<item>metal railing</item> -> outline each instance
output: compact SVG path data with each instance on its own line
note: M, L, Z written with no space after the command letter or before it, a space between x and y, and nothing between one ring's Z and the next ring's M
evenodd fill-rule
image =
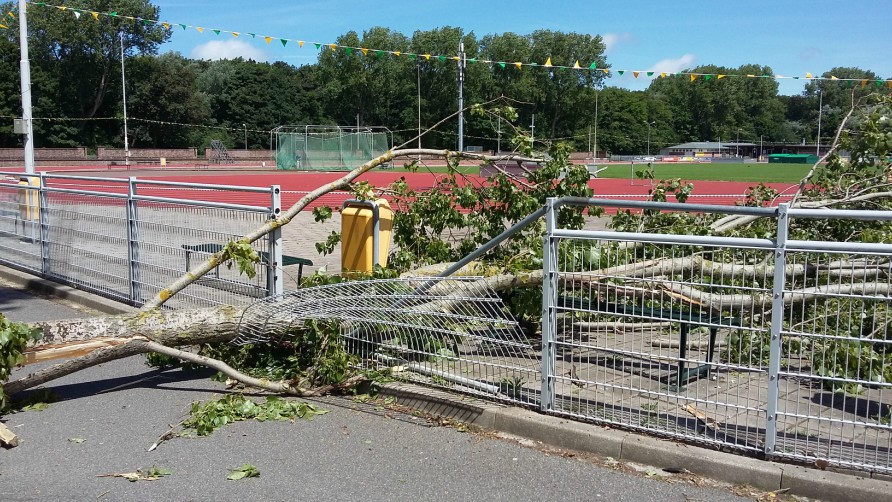
M263 188L140 180L136 178L106 178L45 174L27 176L17 173L0 173L0 264L15 268L93 292L135 306L141 305L164 287L231 241L255 229L281 212L281 193L278 186ZM196 307L224 304L245 304L270 294L281 293L283 285L282 259L281 232L277 230L253 244L263 260L256 266L254 279L239 274L237 268L219 267L171 299L167 306L171 308Z
M782 458L884 472L892 472L892 368L885 354L892 350L892 244L793 240L788 236L792 219L892 220L891 212L792 209L783 204L776 208L727 207L661 203L641 203L585 199L549 199L547 206L543 280L542 411ZM598 206L657 212L674 211L750 216L763 219L765 239L634 232L559 229L555 212L566 206Z

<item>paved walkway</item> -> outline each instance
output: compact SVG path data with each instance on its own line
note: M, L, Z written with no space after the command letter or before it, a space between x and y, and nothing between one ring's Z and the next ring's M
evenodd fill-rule
M344 398L327 398L317 403L331 412L310 422L243 422L223 428L205 439L174 438L150 453L145 450L171 426L186 417L190 403L226 392L221 384L210 381L208 372L160 371L147 367L139 356L101 365L45 385L59 400L43 411L20 412L3 417L7 426L22 438L20 447L0 452L0 491L2 500L279 500L635 500L743 500L726 489L678 482L690 478L703 485L699 478L644 468L643 475L624 473L618 464L582 460L582 456L550 454L487 434L471 434L438 425L424 418ZM8 283L0 282L0 310L16 320L30 321L77 317L93 314L73 304L32 296ZM172 474L159 480L130 483L123 479L96 475L133 471L154 466L171 469ZM227 470L249 462L261 470L260 478L226 482ZM17 371L14 378L35 367Z

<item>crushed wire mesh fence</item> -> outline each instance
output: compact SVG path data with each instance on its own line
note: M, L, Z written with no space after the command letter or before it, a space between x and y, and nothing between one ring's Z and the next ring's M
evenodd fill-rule
M892 220L886 212L792 210L783 205L778 208L744 208L569 199L549 200L544 265L543 316L543 411L747 451L810 462L820 459L837 466L892 472L892 356L892 318L890 300L892 269L892 245L799 241L788 238L789 218L845 218L851 220ZM612 231L576 231L557 228L555 212L565 205L598 205L652 211L680 211L727 214L761 218L766 238L739 238Z
M256 228L281 210L279 187L260 188L153 181L147 180L54 175L23 176L19 173L0 173L0 263L79 287L125 303L141 305L166 286L222 248L226 243ZM275 232L252 244L261 257L254 279L241 274L236 267L220 266L172 298L167 306L171 308L196 307L220 304L243 304L282 290L283 267L269 265L282 263L280 232Z
M451 388L513 402L528 404L537 404L540 383L538 343L522 330L495 292L479 277L451 277L447 278L408 278L350 282L307 288L263 299L247 307L240 322L235 343L244 344L266 343L291 337L309 320L337 320L346 343L367 368L388 368L405 378L427 384Z

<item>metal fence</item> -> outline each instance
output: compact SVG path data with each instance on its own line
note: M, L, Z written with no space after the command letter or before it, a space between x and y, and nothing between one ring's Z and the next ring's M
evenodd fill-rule
M96 293L132 305L141 305L164 287L232 240L256 228L281 211L280 187L261 188L139 180L135 178L107 178L42 174L29 176L0 172L0 263ZM262 258L255 268L256 276L252 279L239 274L237 267L221 266L174 296L166 306L170 308L199 307L220 304L244 304L282 290L283 274L282 263L281 234L277 231L252 244Z
M551 199L546 209L543 303L542 402L543 411L781 458L886 472L892 471L892 356L892 278L892 244L800 241L789 238L790 226L805 219L891 221L892 213L877 211L846 211L704 206L577 199ZM633 232L568 230L557 227L557 210L569 206L600 206L651 212L721 213L759 219L764 239Z

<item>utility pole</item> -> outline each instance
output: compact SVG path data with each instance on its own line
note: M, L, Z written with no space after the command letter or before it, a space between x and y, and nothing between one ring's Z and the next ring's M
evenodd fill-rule
M819 99L819 115L817 136L816 143L816 156L820 157L820 143L821 131L822 105L822 93L820 89L818 89Z
M125 165L129 167L130 161L130 156L128 134L127 118L126 95L126 85L124 59L124 32L120 31L121 55L122 88L124 126L124 139L125 161Z
M497 140L497 150L496 155L499 155L501 151L500 143L501 141L501 118L499 115L498 119Z
M656 121L652 122L645 121L646 124L648 128L647 131L647 155L649 158L650 154L650 140L651 126L656 123L654 122Z
M20 27L20 51L21 55L20 66L20 75L24 130L24 136L23 140L24 148L25 174L34 174L34 156L33 133L31 81L29 56L28 51L26 6L26 0L19 0L18 4L18 8Z
M417 80L417 120L418 136L417 147L420 151L421 147L421 108L420 85L420 64L416 60ZM420 162L420 153L418 159Z
M248 149L247 129L247 127L245 123L243 123L244 133L244 146L246 153Z
M464 152L463 143L464 124L463 113L464 103L463 94L463 89L465 62L464 44L460 41L459 48L458 73L459 94L458 101L459 116L458 114L458 152Z
M532 114L531 131L531 145L534 145L535 138L534 134L535 128L535 114Z
M593 158L597 158L597 142L598 120L598 97L599 93L596 89L595 95L596 99L595 118L594 144L593 154Z

